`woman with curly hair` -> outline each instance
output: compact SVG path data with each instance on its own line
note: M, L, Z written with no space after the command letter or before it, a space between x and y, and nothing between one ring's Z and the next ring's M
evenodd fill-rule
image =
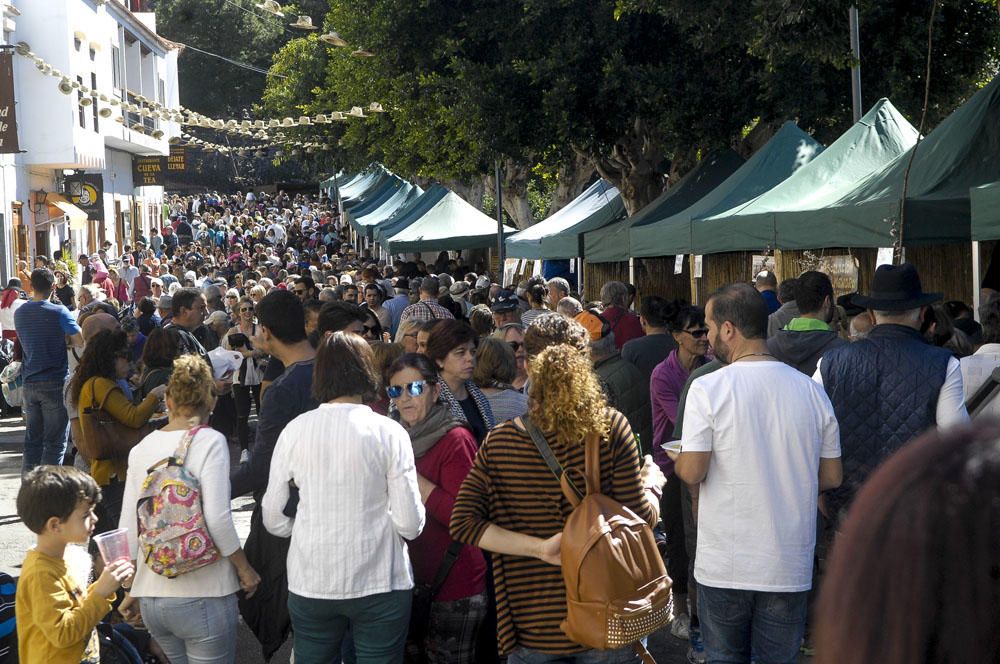
M491 551L496 594L499 653L507 655L509 664L549 661L570 662L625 662L636 658L631 648L595 652L568 639L559 627L566 614L566 591L560 567L561 530L573 509L527 431L525 420L519 417L494 428L481 447L455 501L450 528L453 539ZM562 467L584 470L585 439L594 432L600 436L600 492L627 506L651 525L658 519L658 498L663 479L655 465L647 462L640 472L640 459L627 418L609 407L586 354L570 345L557 343L541 350L529 363L529 419L541 431Z

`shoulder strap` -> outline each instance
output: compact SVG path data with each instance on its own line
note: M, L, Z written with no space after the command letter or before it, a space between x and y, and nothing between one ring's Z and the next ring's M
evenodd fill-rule
M559 463L541 431L526 415L521 418L536 447L554 475L559 482L563 492L567 499L574 507L579 504L582 498L588 494L595 493L599 490L599 484L594 484L589 473L590 464L589 437L588 438L588 458L587 462L588 472L584 473L586 491L581 491L571 477L569 472L565 471Z
M447 578L452 568L456 562L462 547L462 543L456 541L452 541L446 551L443 559L436 573L430 589L430 595L432 600L436 597Z
M97 391L97 377L89 379L91 381L92 403L92 409L98 409L103 410L110 395L118 384L116 384L105 392L102 397L98 400Z
M185 459L194 438L200 430L207 427L204 425L198 425L188 430L182 438L174 454L173 459L174 463L180 466L184 464Z

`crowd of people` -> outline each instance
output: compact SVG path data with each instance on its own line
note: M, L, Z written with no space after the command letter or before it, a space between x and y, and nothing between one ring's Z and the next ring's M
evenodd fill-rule
M20 371L25 437L18 514L39 537L25 564L15 600L22 661L99 662L95 625L111 610L152 637L129 636L159 662L233 662L240 616L256 636L268 660L293 633L295 662L626 662L639 657L631 647L594 651L565 633L567 592L560 566L561 532L573 509L533 435L539 434L563 469L584 469L586 438L600 438L596 489L654 528L672 583L671 635L688 642L688 661L786 663L815 646L817 662L993 662L999 654L1000 544L1000 437L988 419L970 428L966 404L1000 364L1000 294L987 297L975 322L970 307L924 291L913 265L879 267L870 294L836 297L829 276L813 270L779 283L772 272L719 290L701 307L608 281L589 302L561 277L502 284L482 267L442 251L432 263L359 254L332 200L279 194L174 197L152 236L66 261L63 252L22 264L0 295L0 330ZM200 546L209 541L215 554L197 569L166 579L151 566L167 553L144 548L143 499L158 461L168 457L183 466L200 502ZM67 567L68 546L120 528L128 529L129 560L94 561L94 585ZM241 545L233 524L231 498L253 496L249 538ZM1000 413L999 399L973 413Z

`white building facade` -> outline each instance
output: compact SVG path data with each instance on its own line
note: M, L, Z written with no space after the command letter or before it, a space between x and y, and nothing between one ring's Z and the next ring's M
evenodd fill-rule
M45 64L14 54L14 82L20 154L0 156L0 212L3 216L0 269L4 279L13 276L16 261L44 254L51 258L56 249L73 258L99 249L105 241L112 243L115 254L160 223L164 193L162 186L137 186L133 179L133 157L169 155L168 139L181 133L178 124L127 110L123 104L151 107L151 102L176 109L179 99L177 72L178 46L158 36L153 13L132 13L126 0L5 0L3 34L5 44L25 44ZM82 195L84 204L93 195L101 202L87 208L88 219L66 214L65 201L79 201ZM65 79L52 76L52 69L62 73Z

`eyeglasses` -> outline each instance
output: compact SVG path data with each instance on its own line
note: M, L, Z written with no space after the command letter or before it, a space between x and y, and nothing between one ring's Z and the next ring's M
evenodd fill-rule
M683 332L689 334L694 338L699 339L706 337L709 332L707 328L701 328L694 330L690 330L684 329Z
M226 295L227 299L238 299L236 295Z
M239 311L240 313L251 312L253 311L253 308L246 307L244 308L240 308Z
M521 349L523 345L523 342L515 341L510 341L508 343L515 353Z
M391 385L386 388L386 392L389 398L394 400L399 398L403 395L404 389L410 396L415 397L419 396L423 393L425 389L430 383L425 380L419 380L403 385Z

